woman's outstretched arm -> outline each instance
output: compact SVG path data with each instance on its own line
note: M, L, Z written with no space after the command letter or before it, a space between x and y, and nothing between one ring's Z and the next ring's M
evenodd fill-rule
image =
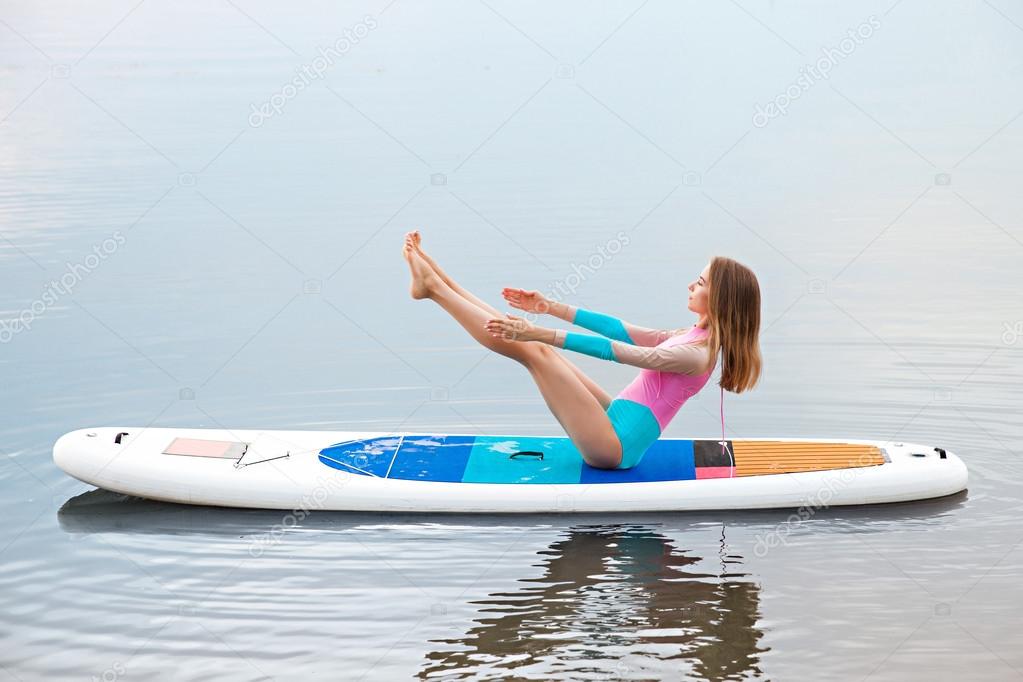
M669 347L642 347L604 337L552 329L534 325L525 320L508 315L506 318L490 318L485 325L489 333L510 341L536 341L599 358L647 369L693 375L700 375L708 371L713 365L706 345L680 344Z
M641 327L606 314L566 304L561 304L566 310L566 320L578 326L595 332L610 339L623 342L635 346L654 347L678 332L678 330Z
M643 347L602 337L559 330L548 330L552 332L550 344L562 348L604 359L647 369L691 375L700 375L708 371L711 366L707 345L681 344L668 347Z
M657 329L638 326L612 316L556 301L551 301L538 292L506 288L502 292L505 299L514 307L531 312L550 315L597 333L607 338L638 346L655 346L681 331L673 329Z

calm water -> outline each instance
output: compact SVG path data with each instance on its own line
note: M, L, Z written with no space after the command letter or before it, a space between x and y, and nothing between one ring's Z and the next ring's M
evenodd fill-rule
M1023 399L1023 170L1023 10L1014 2L791 2L579 4L385 3L30 3L7 0L0 3L0 371L3 382L0 455L0 669L12 679L650 679L1013 679L1022 675L1023 538L1020 448ZM56 470L49 449L59 434L93 424L558 434L559 427L521 367L480 349L433 304L410 301L400 235L417 226L437 258L467 286L497 303L502 285L561 291L573 302L654 326L689 324L682 287L717 253L753 266L763 291L763 381L755 391L724 400L729 436L890 438L945 446L962 456L971 469L970 491L944 500L869 509L830 509L796 523L783 511L687 515L486 517L316 514L251 551L283 522L281 512L202 509L154 503L93 490ZM716 379L670 425L670 436L713 436L718 428ZM575 358L613 393L634 375L628 367ZM771 531L785 540L766 553L756 548Z

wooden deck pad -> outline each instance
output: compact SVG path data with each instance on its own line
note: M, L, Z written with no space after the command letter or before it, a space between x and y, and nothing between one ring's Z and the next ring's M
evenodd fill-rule
M845 443L761 441L731 441L736 461L736 476L746 476L853 468L881 465L886 460L877 446Z

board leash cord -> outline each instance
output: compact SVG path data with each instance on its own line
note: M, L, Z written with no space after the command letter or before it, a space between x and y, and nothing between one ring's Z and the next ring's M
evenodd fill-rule
M722 431L722 435L720 443L722 447L722 454L728 453L731 468L729 478L734 477L736 465L733 453L727 449L725 435L725 425L723 413L724 389L721 385L720 402L720 414Z

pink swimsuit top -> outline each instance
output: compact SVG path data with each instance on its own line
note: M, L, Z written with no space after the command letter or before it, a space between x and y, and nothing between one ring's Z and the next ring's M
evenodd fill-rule
M694 325L683 333L675 334L676 330L641 327L601 313L566 305L561 318L574 324L596 332L602 336L593 336L555 329L553 345L604 359L640 367L641 373L619 393L618 398L644 405L652 412L662 433L683 404L706 384L716 365L717 358L710 359L706 345L694 345L710 335L710 331ZM725 453L725 427L723 411L724 389L722 385L720 406L722 431L721 446Z
M709 379L716 365L716 357L709 370L701 374L689 374L676 371L665 371L654 369L642 369L636 378L619 393L618 398L627 399L645 405L651 410L663 432L667 425L689 398L699 392ZM666 348L699 340L709 336L709 331L694 325L686 333L673 336L658 344L655 348Z

